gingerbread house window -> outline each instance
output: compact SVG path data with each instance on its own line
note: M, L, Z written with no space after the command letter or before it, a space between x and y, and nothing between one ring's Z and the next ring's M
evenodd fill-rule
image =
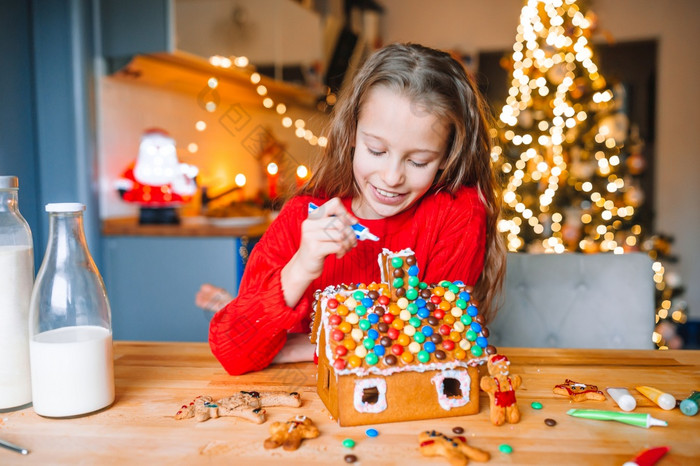
M448 410L466 405L470 400L470 388L471 380L466 370L445 370L431 379L431 381L436 387L438 402L443 409Z
M356 382L354 393L354 406L356 411L364 413L378 413L383 411L387 408L386 395L386 380L382 378L372 378L370 379L361 379Z

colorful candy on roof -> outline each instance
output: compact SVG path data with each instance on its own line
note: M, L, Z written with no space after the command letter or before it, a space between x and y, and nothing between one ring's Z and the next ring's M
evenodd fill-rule
M422 371L480 364L485 362L489 354L496 354L496 349L488 343L488 331L467 286L463 282L446 280L430 285L419 280L420 271L413 251L407 249L394 253L385 248L378 258L382 274L382 283L331 286L317 294L317 311L321 313L319 332L325 331L326 348L321 348L338 374L354 373L360 375L371 373L385 375L406 370Z

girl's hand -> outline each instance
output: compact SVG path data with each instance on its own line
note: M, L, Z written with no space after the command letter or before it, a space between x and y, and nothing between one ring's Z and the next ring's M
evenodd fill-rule
M282 271L282 283L286 302L290 307L294 306L312 281L321 275L326 257L334 253L339 259L358 244L352 225L358 221L349 214L338 197L333 198L309 214L307 219L302 222L301 229L301 242L298 250Z

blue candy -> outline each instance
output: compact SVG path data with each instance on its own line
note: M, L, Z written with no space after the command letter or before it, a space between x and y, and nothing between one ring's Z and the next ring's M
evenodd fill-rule
M376 355L379 356L383 356L385 353L385 347L381 345L376 345L373 350Z
M431 341L426 341L428 342L425 342L423 347L425 351L429 353L433 353L434 352L436 348L435 344Z
M472 305L471 305L467 307L467 312L469 316L474 317L478 314L478 310L476 306Z
M422 307L418 309L417 314L419 318L424 319L430 316L430 312L427 308L423 307Z
M373 340L376 340L378 337L379 339L379 334L377 330L373 329L369 329L367 333L367 336Z
M459 297L461 299L468 302L470 300L470 296L469 292L465 291L461 291L463 292L460 292Z
M425 325L421 330L421 334L422 332L426 337L430 337L433 333L433 328L429 326Z
M364 297L361 301L361 304L366 307L369 308L374 304L374 300L368 297Z
M415 265L412 266L408 268L408 275L413 276L417 276L419 272L419 268Z
M481 328L482 329L480 324L476 322L472 322L471 324L471 328L474 332L478 333L481 332Z
M477 345L483 348L485 348L487 345L488 347L488 342L486 338L482 336L478 336L476 340Z
M378 431L375 429L371 428L366 430L366 435L370 437L377 437L378 435Z
M375 324L379 322L379 316L376 314L372 313L367 316L367 321L368 319L370 323Z

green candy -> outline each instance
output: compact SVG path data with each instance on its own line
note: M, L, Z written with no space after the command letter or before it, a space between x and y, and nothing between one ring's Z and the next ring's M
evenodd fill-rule
M426 284L428 283L422 282L419 283L419 288L422 289L427 289L428 285Z
M467 331L466 335L466 339L473 342L474 341L476 340L477 336L476 332L475 332L471 329Z
M406 290L406 298L409 300L414 300L417 298L418 294L417 290L413 288Z
M471 353L476 357L478 357L482 355L483 354L483 350L480 346L476 345L473 345L471 348Z
M349 438L347 438L342 441L342 445L346 448L353 448L355 445L355 441Z
M413 287L417 287L419 285L420 281L417 276L410 276L408 280L408 284Z
M391 265L395 268L399 268L403 266L403 259L399 257L395 257L391 259Z
M366 307L362 305L358 305L355 309L355 313L359 316L363 316L365 315L367 311Z
M510 445L506 444L502 444L500 445L499 446L499 451L505 454L511 454L513 450L513 449Z
M365 338L363 341L363 346L367 349L369 350L374 348L375 346L375 342L373 339L369 338Z
M462 299L457 299L456 303L456 307L457 307L463 310L466 309L467 305L467 302Z
M426 351L422 350L418 352L417 357L417 358L420 362L425 363L429 361L430 359L430 354Z
M355 291L352 296L356 301L358 301L362 300L365 296L365 294L361 291Z
M426 337L425 336L423 333L417 331L414 335L413 337L414 341L415 341L421 344L424 342Z
M453 284L448 287L448 288L452 293L457 294L460 292L460 288L456 285Z
M417 317L414 316L409 319L409 324L417 329L420 325L421 324L421 320Z
M400 288L404 286L404 281L403 279L399 277L394 279L392 284L394 288Z
M368 353L366 357L365 358L365 362L370 365L374 365L377 364L378 360L378 358L376 354L374 353Z
M440 286L444 288L448 288L448 287L453 284L451 282L447 280L444 280L440 282Z
M469 326L472 322L472 317L467 314L463 314L460 318L461 323L465 325L465 326Z
M542 405L540 402L532 402L531 405L532 408L538 410L542 409L543 406Z
M370 329L371 325L371 323L366 319L361 319L358 324L361 330L366 331Z
M416 314L418 310L418 306L414 303L409 303L408 307L407 305L407 310L409 311L411 315L415 315Z

